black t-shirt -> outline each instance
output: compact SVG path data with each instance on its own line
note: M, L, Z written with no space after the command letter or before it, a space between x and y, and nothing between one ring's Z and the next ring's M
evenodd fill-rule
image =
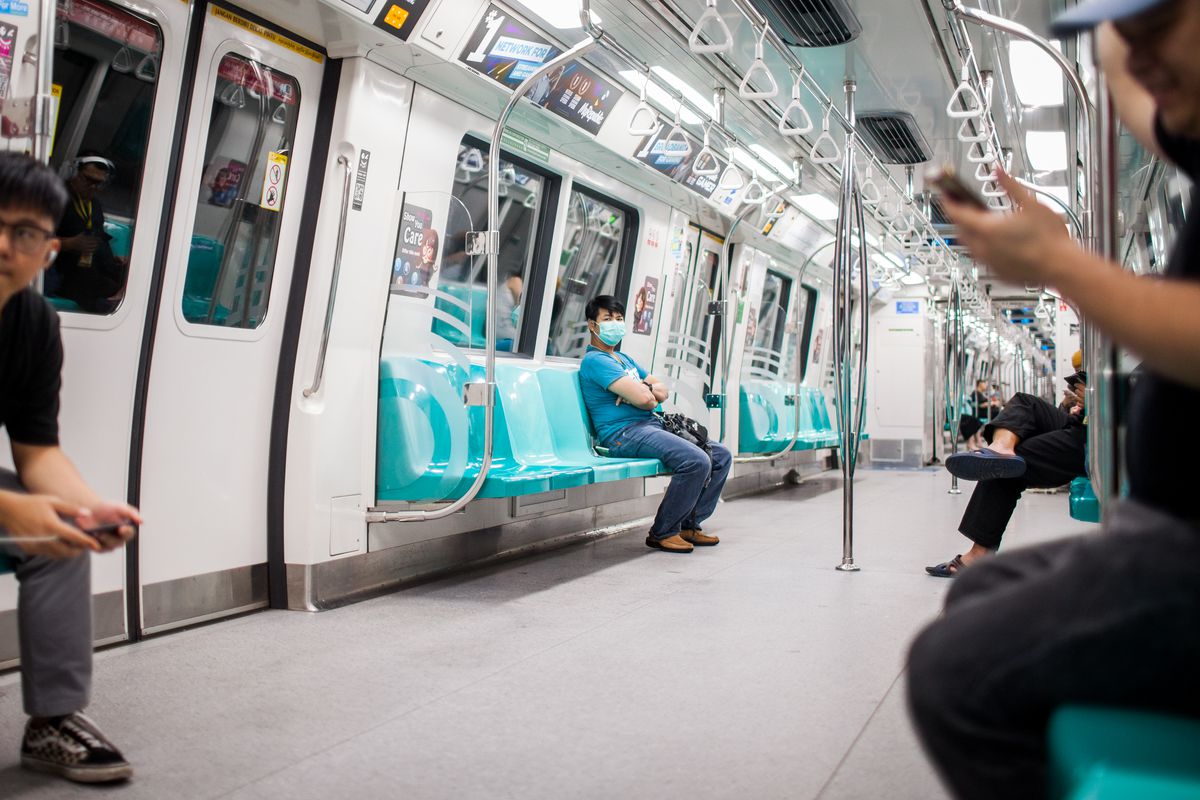
M1186 442L1181 439L1180 419L1189 419L1200 410L1200 391L1159 375L1143 367L1136 372L1131 398L1127 432L1127 459L1130 496L1179 517L1193 519L1198 517L1195 505L1196 482L1199 477L1188 457ZM1163 280L1200 280L1200 216L1192 213L1175 242ZM1200 141L1175 136L1165 131L1160 120L1156 122L1156 137L1167 156L1195 181L1200 181ZM1192 209L1200 198L1200 194L1193 188Z
M40 295L31 289L25 289L10 298L0 311L0 426L6 427L10 439L21 444L40 445L56 445L58 441L58 416L63 354L57 314Z

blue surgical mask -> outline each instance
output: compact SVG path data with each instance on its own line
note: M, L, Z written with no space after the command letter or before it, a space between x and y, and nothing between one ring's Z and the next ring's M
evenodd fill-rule
M607 320L598 323L598 338L605 344L609 346L616 346L621 342L625 334L626 330L625 322L617 320Z

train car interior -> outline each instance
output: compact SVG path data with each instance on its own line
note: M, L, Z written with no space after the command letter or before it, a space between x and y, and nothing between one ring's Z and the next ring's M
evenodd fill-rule
M1158 363L1054 282L1022 278L974 252L983 240L961 213L1016 218L1039 203L1069 242L1149 280L1169 275L1192 217L1188 166L1146 145L1110 101L1099 33L1051 34L1055 19L1101 1L1040 0L0 0L0 154L30 153L66 190L58 253L33 285L57 315L63 350L57 440L95 494L141 510L136 538L91 558L92 716L120 745L135 771L111 796L158 798L626 797L933 798L970 796L926 754L910 705L909 648L990 548L970 533L981 487L946 464L1004 454L993 420L1025 402L1059 408L1078 462L1057 479L1019 484L1000 524L1005 553L1062 538L1098 539L1138 492L1135 387ZM1115 709L1081 698L1044 719L1047 798L1200 798L1200 721L1133 704ZM0 502L0 798L77 797L95 790L34 771L25 718L60 717L29 710L32 574L14 521ZM609 432L598 415L636 409L657 425L703 428L694 451L732 460L715 512L673 523L690 554L663 553L662 516L692 475L678 456ZM0 385L0 501L29 470ZM662 423L584 365L614 357ZM1109 18L1192 6L1195 0L1102 0ZM624 338L605 343L595 297L619 302ZM18 238L0 197L0 228Z

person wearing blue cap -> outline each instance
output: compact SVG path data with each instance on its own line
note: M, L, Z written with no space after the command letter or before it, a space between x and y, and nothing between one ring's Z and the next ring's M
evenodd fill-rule
M1104 532L995 556L963 573L947 593L944 616L917 636L909 656L909 707L921 740L947 786L961 798L1035 798L1047 795L1047 727L1054 710L1068 704L1124 706L1200 717L1200 518L1195 501L1197 472L1186 448L1179 447L1178 414L1200 403L1200 217L1190 213L1162 278L1139 277L1072 243L1060 218L999 168L996 176L1013 201L1014 213L996 214L941 199L962 243L997 275L1011 282L1054 285L1092 324L1143 360L1126 413L1126 459L1129 496L1106 509ZM1148 149L1180 166L1194 181L1200 178L1200 0L1093 0L1076 5L1054 22L1058 36L1095 29L1100 63L1121 121Z

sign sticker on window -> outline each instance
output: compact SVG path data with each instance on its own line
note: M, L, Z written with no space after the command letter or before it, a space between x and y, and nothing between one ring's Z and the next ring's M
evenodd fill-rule
M268 156L268 161L264 176L260 206L267 210L277 212L281 210L283 190L286 175L288 156L283 153L271 151Z

